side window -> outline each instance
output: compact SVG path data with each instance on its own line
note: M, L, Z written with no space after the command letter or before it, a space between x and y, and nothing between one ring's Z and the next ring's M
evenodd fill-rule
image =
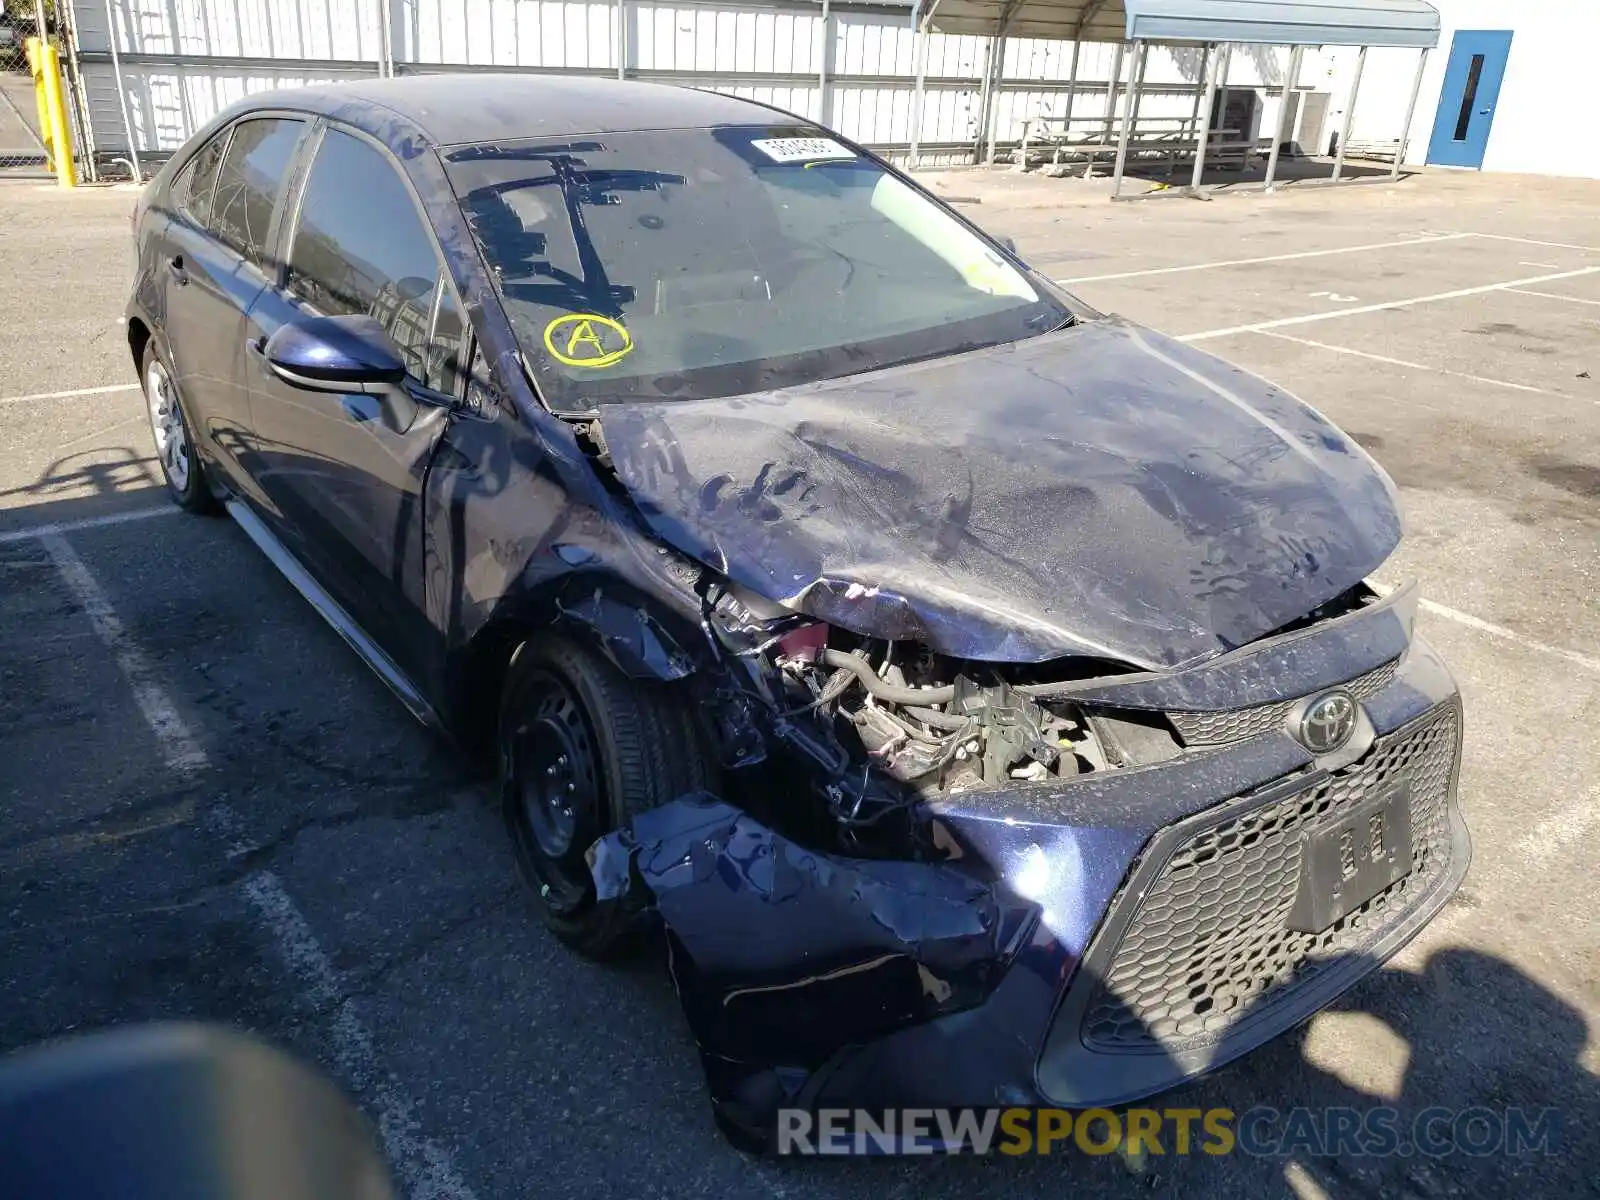
M225 129L211 138L190 160L171 184L171 199L174 207L203 228L207 226L211 216L213 192L231 129Z
M453 289L444 282L434 320L434 327L428 353L428 371L426 382L438 391L457 396L462 370L460 359L465 328L465 323Z
M412 375L441 390L453 390L461 317L448 284L439 297L442 271L438 256L408 188L385 155L362 139L331 129L325 135L311 167L300 206L299 220L289 255L289 289L323 315L369 314L381 322L404 354ZM438 337L430 337L437 299L440 304Z
M267 244L275 202L283 187L287 169L304 123L297 120L268 118L239 121L221 164L214 195L210 228L222 241L258 264L265 264L269 257Z

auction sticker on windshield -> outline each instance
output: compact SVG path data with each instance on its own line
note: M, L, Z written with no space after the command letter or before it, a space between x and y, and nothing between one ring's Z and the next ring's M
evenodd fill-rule
M545 347L558 362L571 367L597 369L612 365L627 355L633 348L632 337L621 323L609 317L590 313L570 313L550 321L544 330Z
M805 162L833 159L853 159L856 155L832 139L790 137L783 138L753 139L749 144L777 163Z

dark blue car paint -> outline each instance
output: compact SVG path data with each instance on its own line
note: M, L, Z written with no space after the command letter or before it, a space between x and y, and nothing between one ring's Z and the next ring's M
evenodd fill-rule
M799 387L725 399L607 404L600 419L617 473L659 536L754 591L857 633L922 643L957 658L1029 663L1082 653L1157 670L1196 662L1270 634L1358 584L1386 559L1400 539L1392 489L1375 464L1313 409L1245 373L1118 320L1098 320L1008 345Z
M1391 487L1367 457L1311 409L1201 353L1088 312L1080 329L960 360L717 405L717 416L759 426L761 439L746 449L707 442L719 427L699 405L610 408L599 417L625 487L602 477L571 424L546 412L529 385L518 346L438 160L442 143L638 127L637 112L694 111L678 124L761 120L761 110L730 99L634 84L625 99L600 82L472 75L277 93L234 106L212 128L263 105L311 113L365 132L387 147L417 193L464 305L484 363L476 403L436 412L424 446L387 477L371 475L363 486L404 490L412 498L383 514L382 541L400 549L368 556L349 592L388 582L390 614L374 617L447 723L468 740L494 709L482 686L507 639L549 624L587 635L632 676L707 679L725 669L702 633L696 557L770 595L808 592L811 610L868 633L897 620L963 654L1040 659L1089 649L1132 670L1085 683L1081 694L1130 708L1230 708L1301 696L1404 655L1395 681L1365 707L1378 736L1455 695L1448 673L1411 630L1412 595L1228 652L1308 613L1376 568L1399 535ZM955 796L918 813L948 860L872 867L800 845L737 810L713 805L718 836L687 873L662 848L707 823L708 809L679 802L600 848L599 864L633 858L674 939L674 970L725 1118L756 1136L774 1101L1004 1104L1052 1099L1035 1078L1054 1008L1113 898L1155 832L1172 821L1287 776L1322 769L1284 732L1157 766L1099 772L1066 783ZM865 1020L859 1006L814 1006L807 982L820 921L842 895L804 882L865 872L879 881L877 899L903 913L906 898L954 886L934 911L962 918L961 895L996 917L959 962L994 967L956 980L930 969L926 997L883 996L901 1020ZM980 416L994 393L978 377L991 368L1006 382L1000 402L1021 428L967 422L930 463L937 476L905 479L905 437L854 431L831 397L942 413L967 404ZM735 910L768 940L760 975L783 998L765 1002L761 1029L804 1028L805 1061L791 1062L782 1038L717 1028L707 1015L728 987L751 982L728 967ZM236 402L185 392L202 449L223 485L286 527L295 523L254 474ZM193 237L181 217L160 209L170 165L152 185L131 318L160 337L174 313L155 246ZM862 944L873 900L824 949L842 963L870 948L930 967L948 947L936 928L879 930ZM805 494L721 505L765 475L775 492L803 446L806 472L826 459L841 464L831 514L795 507ZM913 523L908 550L883 565L903 582L891 603L854 605L875 561L842 553L854 544L894 554L873 521ZM1002 564L1025 584L1015 625L976 609L963 589L982 563ZM1036 487L1042 504L1080 497L1073 521L1031 530L982 524L963 495L998 497L1001 520L1012 519ZM303 527L295 548L330 576L347 569L351 550ZM1119 568L1102 519L1135 512L1143 539ZM246 297L218 365L239 379ZM759 874L780 849L801 883L783 892ZM948 604L916 593L914 579L944 571ZM863 453L845 464L833 439L859 435ZM652 478L643 453L663 449L673 469ZM979 546L960 574L943 546ZM1023 455L1026 473L1007 475L1006 440ZM301 395L297 402L325 404L337 422L339 397ZM1053 866L1046 887L1030 875L1040 858ZM272 332L258 304L251 336ZM1087 558L1073 543L1077 533L1097 543ZM782 740L769 730L751 762ZM272 394L253 382L252 407Z

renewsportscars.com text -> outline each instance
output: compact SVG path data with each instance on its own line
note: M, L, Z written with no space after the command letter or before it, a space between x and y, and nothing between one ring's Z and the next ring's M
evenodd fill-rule
M1553 1153L1559 1137L1559 1111L1549 1108L1430 1107L1408 1115L1388 1106L1274 1109L1261 1106L1238 1113L1228 1108L1152 1108L1067 1110L1046 1108L970 1109L784 1109L779 1112L776 1149L782 1155L988 1154L1185 1155L1280 1157L1299 1154L1373 1156L1518 1156Z

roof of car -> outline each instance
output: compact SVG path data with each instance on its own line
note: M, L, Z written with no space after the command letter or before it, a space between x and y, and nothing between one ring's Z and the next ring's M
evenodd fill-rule
M284 107L336 115L381 136L382 125L396 115L407 120L436 145L648 129L687 128L769 122L776 114L770 108L735 97L663 84L587 77L477 72L359 81L257 94L249 107ZM371 106L370 123L361 118L361 110Z

